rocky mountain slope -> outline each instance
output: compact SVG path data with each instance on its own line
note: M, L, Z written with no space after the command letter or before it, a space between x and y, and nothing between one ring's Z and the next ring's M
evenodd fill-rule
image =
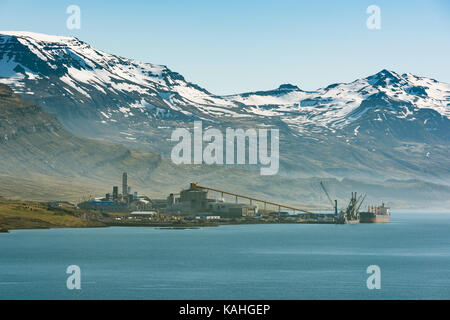
M431 207L436 203L450 207L450 203L441 200L450 198L450 187L417 180L372 182L346 179L340 181L336 179L300 178L287 177L282 175L272 176L260 176L258 172L226 166L185 165L177 166L155 153L127 148L122 145L75 136L60 125L55 118L42 111L39 106L22 99L6 86L0 84L0 195L17 199L44 200L62 200L79 201L91 195L100 195L111 191L111 186L120 184L121 171L127 171L132 189L153 197L159 198L188 186L190 182L195 181L205 185L250 195L264 199L272 199L307 208L327 207L327 200L319 186L319 180L325 180L331 194L343 204L347 201L349 192L356 190L369 193L368 201L376 202L382 199L397 206L408 207L426 206Z
M117 142L135 149L150 150L167 157L173 145L167 142L173 130L178 127L192 128L192 121L201 119L205 122L204 127L212 126L222 129L227 127L240 128L272 127L280 129L280 174L289 177L308 178L316 176L334 178L368 179L380 182L389 179L418 179L450 185L450 121L450 85L428 78L384 70L374 75L348 83L339 83L314 91L305 91L293 85L285 84L274 90L247 93L223 97L217 96L184 79L181 75L163 66L140 62L103 52L73 37L51 36L27 32L0 32L0 82L11 86L19 95L41 106L45 111L54 116L67 128L78 135Z
M39 106L21 99L6 86L0 84L0 173L21 177L26 177L38 173L42 175L53 177L63 177L67 180L88 177L93 180L99 179L103 181L108 180L111 174L116 173L119 177L121 171L130 168L138 174L145 175L160 164L161 160L159 155L149 152L130 150L123 146L107 142L77 137L62 127L55 118L42 111Z

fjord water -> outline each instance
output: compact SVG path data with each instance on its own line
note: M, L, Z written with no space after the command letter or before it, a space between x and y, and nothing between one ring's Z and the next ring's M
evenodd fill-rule
M152 228L133 228L65 229L14 231L0 235L0 299L450 299L450 213L394 213L390 224L335 225L304 225L294 224L272 225L236 225L187 230L160 230ZM378 265L381 269L381 290L368 290L366 284L368 265ZM81 290L68 290L66 268L70 265L78 265L81 269Z

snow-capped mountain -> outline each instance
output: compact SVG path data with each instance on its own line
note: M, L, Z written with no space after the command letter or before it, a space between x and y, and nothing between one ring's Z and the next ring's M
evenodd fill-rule
M372 76L349 83L336 84L314 91L304 91L293 85L282 85L277 90L247 93L223 97L216 96L194 84L188 82L180 75L164 66L139 62L100 51L73 37L52 36L28 32L0 32L0 82L14 86L16 92L25 95L37 95L46 99L66 97L65 104L78 105L83 112L86 106L90 106L89 112L95 111L102 123L119 121L123 118L135 118L137 115L140 122L146 117L163 118L198 117L207 119L220 116L243 117L249 116L278 117L287 124L304 133L316 127L341 128L364 114L367 110L357 110L363 101L377 94L385 94L386 98L399 103L397 118L414 119L414 112L424 108L433 110L446 117L450 118L450 85L431 79L407 74L399 75L392 71L384 70ZM62 110L55 110L47 106L53 114L59 115ZM65 115L74 111L64 110ZM67 109L60 105L54 108Z
M337 129L345 126L362 116L371 106L364 109L359 108L364 101L380 95L398 105L396 111L396 117L414 120L414 113L420 109L431 109L445 117L450 118L450 85L429 78L419 77L409 74L400 75L392 71L383 70L376 74L350 83L334 84L316 91L304 91L293 85L282 85L277 90L241 94L225 97L229 100L243 104L249 113L265 116L279 116L287 123L302 130L310 128L310 125ZM382 115L378 114L380 121Z
M193 116L199 111L207 115L232 114L232 104L225 100L214 96L196 85L186 82L182 76L164 66L140 62L106 53L96 49L73 37L64 37L25 32L0 32L0 78L2 83L12 85L17 93L42 97L46 99L65 97L64 105L78 105L82 111L85 106L95 106L95 111L103 122L112 122L128 117L132 118L138 115L146 117L165 118L184 116ZM63 110L49 110L58 115ZM57 109L66 109L60 105ZM71 110L64 110L66 115Z
M262 125L280 128L281 165L289 172L344 177L353 174L388 177L415 177L419 174L449 177L450 111L450 85L433 79L383 70L374 75L348 83L338 83L313 91L305 91L293 85L285 84L274 90L245 93L228 96L217 96L198 86L185 80L183 76L163 66L135 61L98 50L74 37L52 36L28 32L9 32L0 32L0 83L7 84L28 101L32 101L57 118L66 128L80 135L111 140L167 154L171 147L167 142L174 127L191 127L193 120L202 119L209 125L243 128Z

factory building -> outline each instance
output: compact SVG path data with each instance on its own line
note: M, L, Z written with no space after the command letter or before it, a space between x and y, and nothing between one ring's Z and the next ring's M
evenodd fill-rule
M222 216L233 217L238 217L255 216L257 213L257 207L254 205L250 205L239 203L221 202L213 202L209 203L209 210Z
M109 201L94 200L92 201L86 201L79 204L78 205L79 208L85 210L91 210L103 212L126 212L130 211L130 207L124 203L120 203Z
M151 199L151 204L153 208L157 210L164 211L167 209L168 205L168 200L166 199Z
M208 209L208 191L200 189L194 188L191 186L189 189L181 191L180 194L179 202L186 210L191 211L200 211L198 212L204 211Z
M208 198L208 191L203 189L197 188L192 183L190 187L191 188L181 191L178 198L174 194L170 194L167 200L167 212L179 214L196 213L213 213L219 216L229 218L236 218L246 216L254 216L257 212L257 207L253 205L249 205L240 203L235 203L225 202L222 200L212 199Z
M113 186L112 193L106 193L104 198L97 198L80 203L77 207L87 210L95 210L105 212L127 212L134 210L144 211L153 209L151 201L148 197L138 195L137 191L131 192L131 188L128 184L128 179L127 174L125 171L122 176L122 194L119 194L119 186Z
M198 214L194 215L189 215L185 217L189 219L204 220L219 220L222 218L218 215L212 214Z
M146 211L155 209L151 199L150 199L146 196L139 196L137 194L135 199L133 195L133 200L130 204L131 209L137 211Z
M104 212L165 212L174 215L204 215L203 219L233 218L252 217L257 215L258 209L256 205L233 202L225 202L222 198L221 200L209 198L209 192L203 188L199 188L196 184L192 183L188 189L183 190L178 194L171 194L165 199L151 199L145 196L139 195L136 191L132 191L128 183L128 176L126 172L123 172L122 179L122 194L119 194L119 186L113 186L112 193L106 193L105 198L98 198L78 204L80 208L88 210L96 210ZM136 213L132 214L136 217Z
M134 211L130 213L131 218L132 217L139 218L153 218L158 216L158 213L155 211Z

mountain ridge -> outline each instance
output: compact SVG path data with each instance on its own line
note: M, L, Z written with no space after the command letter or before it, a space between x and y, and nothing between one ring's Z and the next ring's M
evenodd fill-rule
M347 83L338 83L312 91L304 91L292 84L282 84L277 89L226 96L218 96L199 86L185 80L183 76L164 66L141 62L102 52L75 38L38 35L32 33L0 32L0 83L8 84L19 94L57 118L63 126L77 135L120 143L128 147L156 152L168 157L172 146L168 141L173 130L179 127L191 129L194 120L203 120L206 126L243 128L270 127L280 129L280 174L299 177L323 176L339 178L404 179L418 178L450 184L449 148L450 140L450 85L429 78L397 73L384 69L376 74Z
M429 89L429 94L433 96L430 101L415 101L420 103L419 107L432 108L448 118L450 114L448 106L450 98L450 85L428 78L415 76L407 73L400 75L392 71L384 69L373 75L347 83L337 83L311 91L304 91L291 84L282 84L275 90L251 92L220 97L195 84L186 81L183 76L162 65L144 63L110 54L93 48L88 44L74 37L62 37L26 32L10 32L0 31L2 48L4 52L2 59L5 65L5 52L9 63L15 55L11 48L22 45L23 49L28 48L29 52L19 57L15 57L14 63L18 63L19 68L11 66L10 73L21 74L36 79L43 76L58 75L63 82L70 87L65 89L70 92L75 90L89 99L89 93L83 89L83 85L97 85L96 88L104 92L105 88L98 87L108 80L112 82L112 91L136 91L144 94L143 87L149 90L157 89L179 95L183 101L177 101L182 105L187 102L193 103L196 107L201 109L199 105L217 104L223 107L220 112L231 115L237 115L229 111L238 107L237 103L256 106L274 104L267 100L260 103L253 103L241 98L259 94L267 96L272 92L276 92L283 96L293 91L302 95L275 100L277 105L288 105L299 101L301 106L311 106L324 101L319 97L330 98L330 91L344 91L336 89L343 86L347 92L354 91L360 93L366 90L372 90L371 94L375 93L388 86L393 86L384 92L394 95L402 93L398 88L400 83L412 96L422 98L426 95L426 85L440 84L435 88ZM27 65L26 59L30 53L35 55L39 59L34 59L32 65ZM171 104L167 99L163 99L168 107L176 111L181 111L176 106ZM122 83L122 87L114 85L114 81L126 80L129 87ZM101 74L101 70L110 68L107 75ZM73 87L72 80L77 80L78 88ZM334 98L342 94L342 92L335 92ZM441 100L446 100L446 105L442 105ZM120 68L121 64L130 68ZM346 97L346 105L351 97ZM14 86L19 79L12 81ZM140 104L137 99L134 104Z

